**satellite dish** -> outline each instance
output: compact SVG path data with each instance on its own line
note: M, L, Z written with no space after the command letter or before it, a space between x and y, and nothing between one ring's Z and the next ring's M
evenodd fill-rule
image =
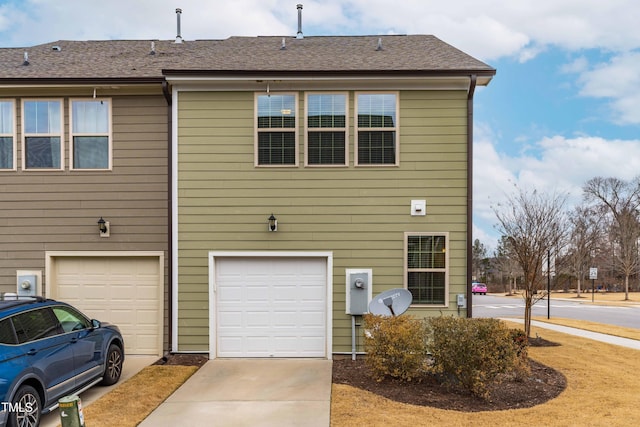
M412 296L411 292L403 288L395 288L381 293L372 299L369 305L369 312L376 315L389 316L397 316L405 312L409 307L412 301Z

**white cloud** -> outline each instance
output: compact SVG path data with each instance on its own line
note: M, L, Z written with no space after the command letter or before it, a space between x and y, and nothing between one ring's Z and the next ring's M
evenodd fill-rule
M575 74L584 72L588 70L589 64L588 60L585 56L581 56L568 63L563 65L560 70L563 73L571 74Z
M591 97L611 99L612 119L621 124L640 124L640 94L637 89L640 84L640 52L627 52L612 57L609 62L598 64L591 69L581 73L579 81L582 85L579 95Z

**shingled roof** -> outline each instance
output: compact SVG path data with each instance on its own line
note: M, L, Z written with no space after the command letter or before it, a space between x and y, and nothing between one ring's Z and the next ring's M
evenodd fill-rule
M107 80L116 79L146 81L163 80L166 74L185 72L211 73L250 72L301 72L308 73L323 72L342 73L417 73L444 74L459 73L491 76L495 74L495 69L433 36L427 35L389 35L385 36L311 36L298 39L289 36L245 37L233 37L223 40L199 40L182 42L150 40L68 41L59 41L26 48L0 48L0 82L39 80ZM25 62L24 52L28 52L28 66Z

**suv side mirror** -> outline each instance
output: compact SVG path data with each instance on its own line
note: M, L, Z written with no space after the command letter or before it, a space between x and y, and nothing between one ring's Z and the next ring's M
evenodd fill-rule
M97 319L92 319L91 321L92 327L93 329L97 329L101 327L101 325L100 321L96 320Z

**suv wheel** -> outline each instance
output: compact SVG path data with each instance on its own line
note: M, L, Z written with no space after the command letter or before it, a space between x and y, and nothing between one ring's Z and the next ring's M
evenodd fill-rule
M22 385L18 390L12 402L13 406L13 410L9 413L8 426L11 427L35 427L39 425L41 413L41 403L39 394L32 386L26 385Z
M107 354L105 370L103 378L101 384L107 386L115 384L120 378L122 372L123 360L123 356L121 348L115 344L111 344L108 350Z

